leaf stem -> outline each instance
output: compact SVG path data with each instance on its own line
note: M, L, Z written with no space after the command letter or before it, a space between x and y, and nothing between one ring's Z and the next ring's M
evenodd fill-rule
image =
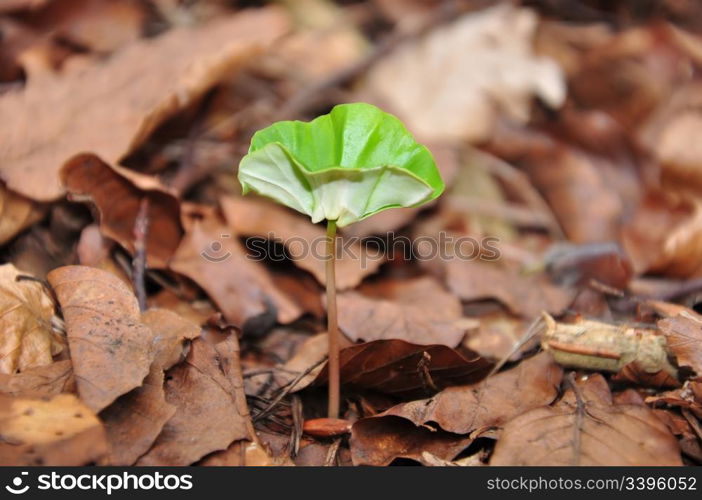
M330 219L327 224L327 241L326 280L326 284L328 339L328 376L329 377L328 414L329 418L338 418L340 403L340 376L339 347L339 336L337 320L336 290L335 275L336 243L336 221Z

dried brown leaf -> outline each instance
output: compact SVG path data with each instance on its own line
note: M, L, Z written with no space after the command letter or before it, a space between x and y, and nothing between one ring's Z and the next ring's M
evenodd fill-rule
M451 460L470 444L473 438L449 433L424 426L418 427L405 419L397 417L386 417L384 418L367 418L358 420L353 426L350 441L351 456L354 465L384 466L390 464L395 458L405 458L421 461L423 453L428 452L444 460Z
M60 353L63 348L63 340L52 331L52 317L54 313L53 301L39 282L27 280L16 281L22 273L11 264L0 265L0 373L10 374L35 367L51 364L53 355Z
M142 200L148 200L148 228L146 240L147 260L151 267L165 267L177 248L183 234L183 229L180 222L180 209L179 202L175 194L162 186L155 178L122 168L109 166L94 154L79 154L66 162L60 172L62 182L72 199L81 200L90 200L96 207L99 214L100 230L106 236L115 240L133 254L135 250L135 224Z
M65 319L69 346L80 397L92 410L98 412L106 407L118 397L141 385L155 356L153 332L140 321L140 312L135 296L120 279L105 271L82 266L66 266L51 271L47 277L57 296Z
M200 337L194 341L185 362L174 367L167 373L165 389L167 402L176 407L176 412L166 424L152 448L138 460L138 465L190 465L211 452L227 449L233 441L254 439L250 424L239 363L239 349L237 340L234 334L206 339Z
M171 269L195 281L216 302L227 321L246 329L264 330L277 322L288 323L298 318L301 314L301 310L293 301L278 290L263 264L249 259L243 247L217 214L212 211L197 207L184 207L184 217L186 228L186 234L170 263Z
M442 344L453 348L459 344L464 335L465 331L461 324L462 313L460 301L453 295L445 291L440 284L431 278L425 277L411 280L387 281L362 287L359 291L349 291L338 295L339 325L344 334L354 341L369 341L385 339L399 339L416 344Z
M25 398L41 398L53 396L62 393L76 393L76 384L70 360L62 360L50 364L32 368L13 375L0 374L0 393Z
M388 416L396 416L406 418L418 426L433 422L437 423L443 430L458 434L465 434L491 427L498 427L503 425L509 420L529 410L552 403L557 396L562 376L562 370L548 354L541 354L522 362L516 367L496 375L474 385L449 387L429 399L417 400L397 405L373 418L384 418Z
M46 400L16 398L0 395L0 425L4 437L0 443L0 464L4 466L22 466L33 465L56 466L74 466L87 465L101 460L108 453L108 446L102 424L89 408L74 395L62 394Z
M13 117L13 124L1 138L2 177L10 188L32 199L47 201L60 197L64 193L57 174L63 162L79 152L91 151L111 164L116 164L139 145L160 123L198 98L230 70L256 54L258 49L268 45L286 30L286 19L278 9L259 9L245 12L193 28L177 28L155 39L132 44L103 63L80 67L65 71L60 77L31 80L24 89L6 93L0 99L0 115Z
M504 428L490 461L490 465L516 465L520 466L569 465L612 466L681 465L680 451L677 441L665 425L646 406L629 404L621 405L613 404L607 383L600 375L593 375L584 383L579 384L577 397L571 389L557 405L534 409L508 422Z
M0 245L5 244L23 230L40 220L46 212L45 207L33 201L6 188L0 184Z
M225 197L220 200L227 221L235 233L245 236L254 236L282 241L287 246L287 251L295 265L311 273L321 285L326 283L325 265L326 245L326 232L322 227L312 224L309 220L271 202L263 199ZM357 242L347 248L336 261L336 275L337 287L341 290L355 287L367 276L377 271L384 259L377 256L371 257L363 246ZM341 246L341 242L336 243Z
M467 357L444 345L415 345L402 340L381 340L355 345L342 349L340 353L340 361L341 383L354 387L375 390L386 393L408 395L416 394L425 395L443 387L463 383L473 383L483 378L492 367L491 363L477 356ZM328 376L326 364L315 380L316 384L325 383Z
M452 259L446 263L446 281L450 289L464 301L472 301L488 299L496 299L508 307L510 311L523 317L532 318L544 310L554 314L560 313L568 307L574 298L574 293L570 290L554 285L544 275L532 276L523 276L513 270L501 267L497 264L474 261L468 261Z
M691 311L685 311L674 317L664 319L658 322L658 327L667 340L667 344L669 349L676 358L679 366L691 368L698 376L702 376L702 317Z

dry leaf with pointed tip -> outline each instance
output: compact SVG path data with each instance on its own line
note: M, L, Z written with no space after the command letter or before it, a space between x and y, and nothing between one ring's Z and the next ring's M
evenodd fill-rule
M221 335L208 332L209 338L198 338L193 342L186 361L174 367L167 373L165 389L167 402L177 408L172 418L167 422L152 448L138 460L137 465L180 466L190 465L211 452L227 449L234 441L255 439L250 423L239 362L239 351L238 342L234 334Z
M254 236L279 240L286 244L287 252L295 265L311 273L321 285L326 283L325 265L326 245L326 231L322 227L312 224L308 218L299 216L280 206L261 198L241 198L225 197L220 200L225 217L235 233L245 236ZM374 273L384 261L383 257L370 256L364 247L358 243L353 243L336 261L336 273L337 289L342 290L355 287L367 276ZM344 243L337 242L338 247Z
M19 397L40 398L52 396L62 393L76 393L76 385L70 360L61 360L50 364L28 369L20 373L10 375L0 374L0 393Z
M47 277L57 296L65 319L69 347L80 397L92 410L98 412L106 407L118 397L141 385L155 356L153 332L140 321L140 312L135 296L121 280L108 272L84 266L65 266L51 271Z
M32 199L50 202L64 194L58 174L62 162L79 153L89 151L101 157L109 164L116 164L137 147L166 119L189 105L231 70L249 59L284 33L287 28L285 15L278 9L266 8L246 11L195 27L174 29L157 38L133 43L104 62L76 68L69 68L56 78L30 79L26 88L0 95L0 115L13 117L13 126L0 136L1 176L10 188Z
M567 466L577 465L600 466L649 466L682 465L678 443L665 424L659 420L651 410L642 405L614 405L607 383L601 375L593 375L584 382L578 382L577 394L571 389L557 404L532 410L517 417L506 424L490 460L490 465L543 466Z
M517 121L526 122L529 117L531 97L537 95L554 108L561 105L566 95L565 83L558 67L553 61L533 55L531 46L538 18L534 12L505 4L465 15L450 24L436 29L423 39L409 42L386 57L370 71L366 85L369 92L375 93L388 102L414 133L427 139L480 141L489 137L498 114L502 112Z
M453 295L445 291L440 284L430 277L417 278L419 279L396 281L385 281L361 287L358 291L349 291L338 295L339 326L345 335L354 341L369 341L385 339L399 339L416 344L442 344L451 347L458 346L466 331L461 324L462 313L460 301Z
M171 269L191 279L201 287L219 307L227 321L252 332L267 331L275 322L288 323L298 318L303 312L293 301L277 289L264 265L249 259L243 247L217 213L209 209L189 205L184 207L183 217L186 228L186 234L169 265Z
M0 426L3 438L0 442L0 466L27 466L32 465L55 466L81 466L100 461L108 452L108 446L102 425L94 413L74 395L60 394L48 400L15 398L0 395Z
M160 184L156 178L118 167L111 167L93 154L79 154L66 162L60 172L62 182L69 194L69 198L76 200L90 200L97 209L101 233L117 241L132 254L135 252L135 223L140 210L142 200L148 200L147 216L149 224L146 239L147 262L153 267L165 267L177 248L183 234L183 230L180 221L180 204L175 194Z
M545 310L553 314L558 314L564 311L571 303L575 295L573 291L550 283L547 277L543 275L531 276L524 276L513 270L503 267L495 263L490 263L452 259L446 263L446 281L449 288L464 301L472 301L488 299L496 299L508 307L511 312L527 318L533 318Z
M359 419L353 426L349 443L353 465L384 466L390 464L395 458L405 458L421 461L423 453L428 452L444 460L452 460L472 442L473 438L454 434L424 426L417 427L406 419L397 417L375 418Z
M524 361L516 367L493 376L474 385L448 387L429 399L419 400L399 404L372 418L384 418L389 415L406 418L419 427L433 421L446 431L458 434L466 434L488 428L502 426L509 420L529 410L552 403L557 396L562 376L562 370L552 359L550 355L543 353Z
M35 281L15 279L22 273L11 264L5 264L0 267L0 373L9 374L40 366L52 364L53 356L61 352L63 348L63 341L52 329L52 317L54 313L54 303L41 284Z

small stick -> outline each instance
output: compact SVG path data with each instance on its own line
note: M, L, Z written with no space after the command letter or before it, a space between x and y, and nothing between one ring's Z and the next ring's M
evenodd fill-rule
M566 382L572 389L576 399L576 421L574 426L573 445L573 465L578 466L580 461L581 439L581 435L585 412L585 401L582 393L575 380L573 372L570 372L566 378Z
M327 227L327 245L326 278L327 314L328 326L328 376L329 380L328 413L328 418L338 418L340 403L340 381L339 336L337 320L336 288L335 279L336 235L336 221L329 220Z
M299 374L296 378L281 387L281 391L270 403L265 409L253 418L253 423L267 416L282 400L286 395L290 393L295 386L307 375L327 359L323 358L318 361Z
M336 461L341 442L341 438L336 438L333 442L329 448L326 457L325 461L324 466L334 466Z
M147 197L141 199L133 231L135 240L134 244L135 248L135 253L132 264L133 268L132 279L139 305L141 311L145 311L147 307L146 301L145 278L145 273L147 253L147 239L149 224L148 212L149 210L149 201Z

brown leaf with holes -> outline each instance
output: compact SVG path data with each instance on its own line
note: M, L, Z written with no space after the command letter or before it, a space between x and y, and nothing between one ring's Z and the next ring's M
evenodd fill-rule
M682 465L678 443L665 424L646 406L633 404L614 404L606 381L600 374L589 376L586 382L578 382L578 395L571 388L557 404L534 409L519 416L507 423L498 441L490 461L490 465L539 466L566 466L576 465L599 466L647 466Z
M418 427L405 419L397 417L369 418L361 419L354 424L351 431L350 446L352 460L354 465L384 466L390 464L395 458L406 458L420 461L423 452L428 452L444 460L452 460L473 441L472 437L462 436L431 428L427 426Z
M243 247L217 213L204 207L186 206L183 213L186 229L186 234L170 263L171 269L190 278L203 288L219 307L227 321L247 330L256 331L265 331L276 322L288 323L298 318L302 313L300 308L289 298L277 289L268 272L263 265L248 258Z
M213 451L227 449L234 441L255 439L250 423L239 362L239 347L235 334L225 335L209 332L207 338L198 338L193 342L186 361L172 368L167 374L165 387L167 403L176 407L176 412L166 424L152 448L138 460L138 465L182 466L191 464Z
M402 340L392 339L390 340L379 340L347 347L340 351L340 368L342 384L358 388L371 389L391 394L412 395L426 395L437 391L446 386L464 383L473 383L482 379L492 367L491 363L476 355L466 356L444 345L415 345ZM328 376L328 368L326 364L315 380L315 384L325 383Z
M102 63L69 68L56 78L31 79L24 89L8 92L0 97L0 115L13 117L13 124L0 139L0 155L3 167L1 175L11 189L32 199L47 201L60 197L63 193L58 174L62 162L81 152L92 152L114 165L136 148L166 119L190 104L236 66L240 65L284 33L286 26L285 16L278 9L259 9L244 12L192 28L176 28L157 38L134 43Z
M376 284L363 286L357 291L349 291L338 295L339 325L344 334L354 341L369 341L387 339L399 339L416 344L442 344L453 348L459 344L465 332L461 323L462 313L460 301L453 295L444 290L441 285L432 278L425 277L412 280L392 281L387 280Z
M664 319L658 322L658 327L667 340L667 346L671 353L676 357L678 366L687 367L693 370L697 376L702 376L702 316L699 315L692 311L684 311L676 316Z
M40 398L53 396L62 393L76 393L76 383L73 373L72 365L70 360L62 360L46 365L35 367L13 375L0 374L0 393L19 397Z
M36 281L24 280L17 281L17 277L23 274L11 264L0 265L0 373L10 374L32 368L51 364L53 356L61 352L63 348L63 340L52 331L52 317L54 313L54 306L52 300L42 285Z
M3 438L0 442L0 466L26 466L33 465L56 466L81 466L100 461L108 453L108 446L102 425L93 412L74 395L62 394L49 399L32 399L16 398L0 395L0 426Z
M241 198L225 197L220 200L226 219L236 234L277 240L283 242L291 259L296 266L309 272L323 285L326 281L325 269L326 241L326 232L323 227L312 224L307 217L300 216L282 207L262 198ZM341 290L355 287L367 276L376 272L385 259L376 255L370 255L362 245L356 242L346 248L336 261L336 276L337 288ZM337 242L338 247L344 246L343 242Z
M142 200L148 200L147 214L149 223L146 241L147 261L151 267L165 267L177 248L183 234L183 229L180 222L180 206L176 195L161 185L155 178L118 167L111 167L93 154L80 154L65 163L60 172L61 181L73 200L90 200L95 206L99 215L100 230L102 234L117 241L132 254L135 252L135 224Z
M141 322L139 308L135 296L121 280L108 272L83 266L65 266L51 271L47 277L57 296L65 319L69 346L80 397L92 410L98 412L106 407L118 397L141 385L155 356L153 332Z
M543 353L524 361L516 367L473 385L449 387L429 399L417 400L397 405L373 418L384 418L389 415L406 418L418 426L434 422L446 431L458 434L466 434L488 428L502 426L509 420L529 410L552 403L557 396L562 376L562 370L552 359L550 355Z
M495 263L489 263L474 261L466 261L453 259L446 263L446 281L449 288L464 301L474 301L488 299L496 299L505 305L511 312L527 318L533 318L544 310L553 314L558 314L564 311L570 304L574 297L574 291L551 284L544 275L534 276L522 276L516 271L502 267Z

